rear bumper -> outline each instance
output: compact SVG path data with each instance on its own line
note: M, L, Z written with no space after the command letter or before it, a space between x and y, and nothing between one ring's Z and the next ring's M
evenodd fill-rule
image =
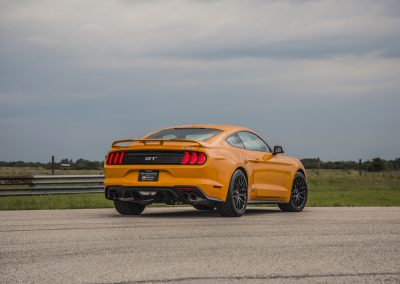
M109 186L105 188L105 197L110 200L128 201L145 205L153 203L182 204L208 204L211 202L215 203L222 202L222 200L207 196L201 189L195 186L174 186L170 187L150 186Z
M226 160L218 160L210 159L203 165L112 165L114 166L106 165L104 168L105 179L104 180L105 188L112 187L147 188L160 188L193 187L199 189L204 195L225 202L229 185L231 174L230 166L226 167ZM139 181L139 172L142 170L159 170L159 176L158 181Z

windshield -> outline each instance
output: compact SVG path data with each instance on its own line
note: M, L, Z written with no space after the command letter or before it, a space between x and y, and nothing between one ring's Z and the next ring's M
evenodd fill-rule
M173 128L169 129L165 129L155 133L145 138L152 139L183 139L188 140L205 141L210 138L221 132L221 130L205 128Z

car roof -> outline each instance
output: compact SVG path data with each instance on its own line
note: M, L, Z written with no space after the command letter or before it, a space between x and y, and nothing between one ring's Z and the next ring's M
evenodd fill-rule
M193 125L186 125L174 126L166 128L166 129L177 128L208 128L221 130L225 131L236 130L249 130L249 129L238 126L230 125L212 124L195 124Z
M174 126L163 128L153 132L149 133L142 138L145 138L153 134L166 129L183 128L207 128L221 130L222 132L212 137L207 140L208 143L219 143L224 140L224 137L228 136L234 133L241 131L247 131L258 134L254 131L251 129L239 126L230 125L214 124L195 124L191 125L184 125Z

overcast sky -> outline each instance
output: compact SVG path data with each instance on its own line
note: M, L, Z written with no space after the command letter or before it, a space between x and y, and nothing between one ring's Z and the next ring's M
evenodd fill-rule
M320 156L322 160L345 160L400 157L400 1L297 1L168 1L164 0L84 1L80 0L8 1L0 0L0 160L48 161L52 155L61 158L102 160L113 140L141 136L156 129L173 125L206 123L229 124L247 126L257 131L272 144L283 144L288 154L300 158Z

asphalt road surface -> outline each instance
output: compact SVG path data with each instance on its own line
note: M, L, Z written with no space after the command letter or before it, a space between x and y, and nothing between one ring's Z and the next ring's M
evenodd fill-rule
M181 208L146 209L141 217L121 217L112 209L57 210L49 211L0 211L0 283L198 283L317 283L332 282L339 283L364 282L400 283L400 207L382 208L307 208L301 213L283 213L275 208L250 208L243 218L221 218L214 212L201 212L187 207Z

